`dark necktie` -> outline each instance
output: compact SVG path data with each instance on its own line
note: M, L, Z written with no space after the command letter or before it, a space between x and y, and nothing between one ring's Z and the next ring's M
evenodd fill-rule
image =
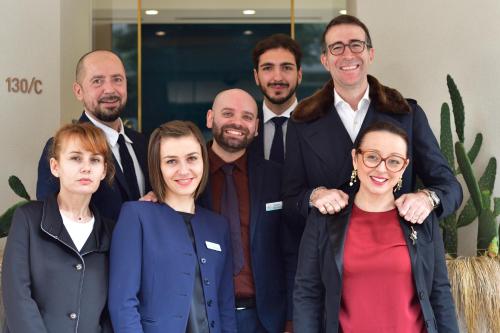
M222 193L221 200L221 214L226 217L229 221L231 236L233 259L233 273L235 277L241 270L243 266L243 251L241 241L241 231L239 211L239 203L233 174L234 164L224 164L221 168L225 176L225 182Z
M275 117L271 119L275 126L275 130L273 139L271 147L269 159L278 163L283 164L285 155L284 148L283 132L282 125L289 118L281 116L279 117Z
M132 158L129 152L125 142L124 135L120 134L118 139L119 149L121 164L123 171L128 187L130 195L129 200L138 200L140 197L140 192L138 186L137 179L133 162Z

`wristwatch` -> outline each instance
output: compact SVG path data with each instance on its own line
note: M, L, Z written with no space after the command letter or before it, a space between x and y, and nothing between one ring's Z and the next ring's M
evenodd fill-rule
M437 208L440 204L440 200L436 193L433 191L428 189L424 189L420 191L424 192L427 195L432 205L433 209Z

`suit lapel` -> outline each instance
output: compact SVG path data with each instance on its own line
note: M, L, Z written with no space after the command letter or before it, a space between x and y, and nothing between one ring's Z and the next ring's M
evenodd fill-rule
M265 207L263 203L261 203L263 197L262 193L263 189L264 170L261 169L262 160L253 156L247 156L248 173L248 177L250 201L250 239L252 244L255 233L257 223L261 220L262 211L261 207Z
M352 210L352 202L350 206L343 210L338 214L326 216L329 239L335 262L340 279L342 279L343 265L343 257L345 241Z
M318 168L318 172L323 172L322 179L333 179L338 183L332 184L323 184L333 188L339 188L347 180L342 175L349 174L352 167L352 162L350 155L353 144L335 108L328 112L326 116L317 121L311 123L304 127L304 138L310 147L311 151L315 153L322 162L322 168ZM331 177L332 174L341 176Z
M124 130L127 136L132 139L133 143L132 142L132 147L139 163L140 168L143 172L145 184L145 191L149 190L149 182L147 160L147 140L146 143L146 147L141 144L143 139L138 138L139 133L131 130L125 127ZM145 152L144 148L146 148Z
M399 222L401 226L403 232L403 236L407 245L410 257L411 264L412 270L413 275L416 276L417 263L418 255L417 248L416 244L413 244L413 242L411 238L410 239L410 235L412 231L408 223L401 217L399 217ZM415 231L416 230L420 229L419 228L418 226L414 226ZM425 223L429 223L427 220L423 222ZM414 241L418 241L417 237ZM417 236L418 238L418 233L417 231Z

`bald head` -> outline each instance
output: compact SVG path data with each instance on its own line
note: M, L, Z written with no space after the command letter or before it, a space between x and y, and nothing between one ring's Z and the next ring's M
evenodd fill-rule
M125 70L124 65L120 57L114 53L110 51L104 50L96 50L87 53L82 56L79 60L76 67L75 78L76 82L81 83L85 74L86 65L89 61L91 63L100 62L114 62L122 68L124 74Z
M241 89L236 88L222 91L216 95L213 104L212 109L216 110L226 106L237 105L242 107L250 112L255 111L255 117L257 114L257 105L254 99L250 94L245 91Z
M245 91L240 89L231 89L220 92L215 98L212 109L207 112L207 127L212 129L212 133L214 137L214 141L212 148L217 154L227 161L221 154L227 157L231 154L231 159L240 156L245 152L246 148L257 134L258 123L257 112L257 105L252 96Z

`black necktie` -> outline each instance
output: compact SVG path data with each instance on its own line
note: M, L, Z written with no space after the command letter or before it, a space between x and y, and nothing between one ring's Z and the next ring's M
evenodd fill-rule
M233 273L235 277L241 270L243 266L243 251L241 241L241 231L239 211L239 203L235 184L233 174L234 164L224 164L221 168L225 176L225 182L222 193L221 200L221 214L226 217L229 221L233 254Z
M278 163L283 164L285 155L284 148L283 132L282 125L289 118L281 116L279 117L275 117L271 119L275 126L275 130L273 139L271 147L269 159Z
M129 200L138 200L140 197L140 193L138 185L134 166L132 158L129 152L125 142L124 135L120 134L118 139L119 149L121 164L123 171L129 190L130 196Z

